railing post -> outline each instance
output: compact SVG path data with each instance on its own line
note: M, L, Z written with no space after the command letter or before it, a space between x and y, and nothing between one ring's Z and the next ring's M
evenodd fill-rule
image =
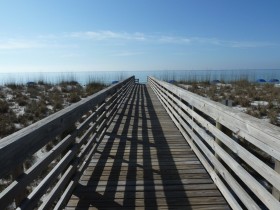
M225 127L216 120L216 128L229 136L232 137L232 131L229 129ZM230 100L224 100L222 103L227 106L231 107L232 105L232 101ZM215 138L215 142L220 146L222 145L221 141L216 137ZM215 156L219 161L221 160L217 153L215 151ZM215 171L217 174L216 168Z
M216 122L216 128L218 129L231 138L233 137L232 131L217 121ZM223 147L223 145L221 141L216 137L215 136L215 141L219 146ZM234 156L234 153L230 150L224 147L223 149L229 153L233 154ZM221 159L217 153L215 151L215 156L219 161L220 163L221 161ZM237 156L235 156L235 160L239 163L240 162L240 158ZM230 168L226 169L231 173L232 173L232 169ZM217 169L216 168L214 169L216 173L218 173ZM233 138L232 141L234 141Z
M220 124L217 120L216 122L216 127L217 129L222 131L223 127L222 124ZM222 144L220 140L216 137L215 138L215 142L219 145L221 145ZM220 159L217 153L215 151L215 156L219 161Z
M24 168L23 164L18 165L13 171L12 174L12 179L15 180L19 177L17 176L19 176L24 173ZM21 192L20 191L16 197L15 195L15 202L16 206L19 206L22 201L23 201L27 194L27 190L26 189L24 190Z
M279 202L280 198L280 193L278 189L276 189L273 185L272 194ZM280 173L280 161L275 159L275 163L274 170L278 173Z
M216 120L216 128L221 131L225 134L230 137L232 137L232 131L226 127L224 126L220 123L218 122L220 121ZM216 137L215 138L215 142L220 146L222 146L222 142ZM217 153L215 151L215 157L220 161L221 159ZM215 170L217 174L217 170L215 168ZM229 170L231 170L230 168Z
M191 106L193 113L195 109L193 105ZM192 120L194 124L194 118L192 113ZM193 126L192 128L192 132L194 130Z

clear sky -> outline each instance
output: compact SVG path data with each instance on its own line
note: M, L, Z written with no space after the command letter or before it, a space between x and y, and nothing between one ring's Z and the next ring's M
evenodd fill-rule
M280 0L0 0L0 72L33 71L83 71L106 70L184 70L207 69L280 69Z

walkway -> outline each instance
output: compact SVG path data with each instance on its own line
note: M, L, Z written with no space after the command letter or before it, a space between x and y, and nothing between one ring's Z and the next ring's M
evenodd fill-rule
M215 210L224 209L230 209L225 200L215 185L206 171L180 133L151 89L145 85L137 84L122 105L112 124L108 129L104 138L98 147L92 161L82 177L65 209L138 209L211 209Z

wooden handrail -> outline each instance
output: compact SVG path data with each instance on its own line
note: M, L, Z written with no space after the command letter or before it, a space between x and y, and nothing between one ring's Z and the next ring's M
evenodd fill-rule
M279 197L280 183L279 165L280 155L280 128L218 103L185 90L181 88L166 82L158 80L152 77L148 77L148 82L166 109L169 114L207 170L218 187L233 209L241 209L245 207L249 209L260 209L264 206L270 209L280 209ZM245 147L237 140L240 139L261 151L275 160L275 168L264 161L261 157L250 152L250 148ZM259 177L265 180L266 184L271 186L272 190L260 183ZM227 129L220 129L224 127Z
M13 174L14 180L0 194L0 203L1 209L6 207L14 202L21 209L34 209L32 208L46 209L53 208L53 201L60 200L56 205L62 205L71 193L79 178L88 164L95 150L96 146L103 137L106 129L111 122L124 98L130 91L135 82L134 76L123 81L113 85L58 112L7 137L0 140L0 179L6 178ZM27 169L23 170L23 165L32 155L45 147L45 145L54 140L59 136L63 136L67 130L66 137L63 137L51 150L47 152ZM45 193L50 190L50 193Z

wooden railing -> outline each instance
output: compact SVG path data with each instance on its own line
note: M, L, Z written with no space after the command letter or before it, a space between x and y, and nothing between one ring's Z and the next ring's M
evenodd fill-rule
M148 83L152 88L183 135L203 164L218 187L233 209L280 209L279 197L280 183L279 165L280 155L280 128L272 125L223 105L187 91L181 88L163 81L148 77Z
M61 209L71 195L72 191L89 162L96 148L103 136L107 127L111 122L120 104L135 82L134 76L111 86L36 123L9 136L0 140L0 179L10 181L0 194L0 209L53 209ZM49 151L44 151L49 147Z

